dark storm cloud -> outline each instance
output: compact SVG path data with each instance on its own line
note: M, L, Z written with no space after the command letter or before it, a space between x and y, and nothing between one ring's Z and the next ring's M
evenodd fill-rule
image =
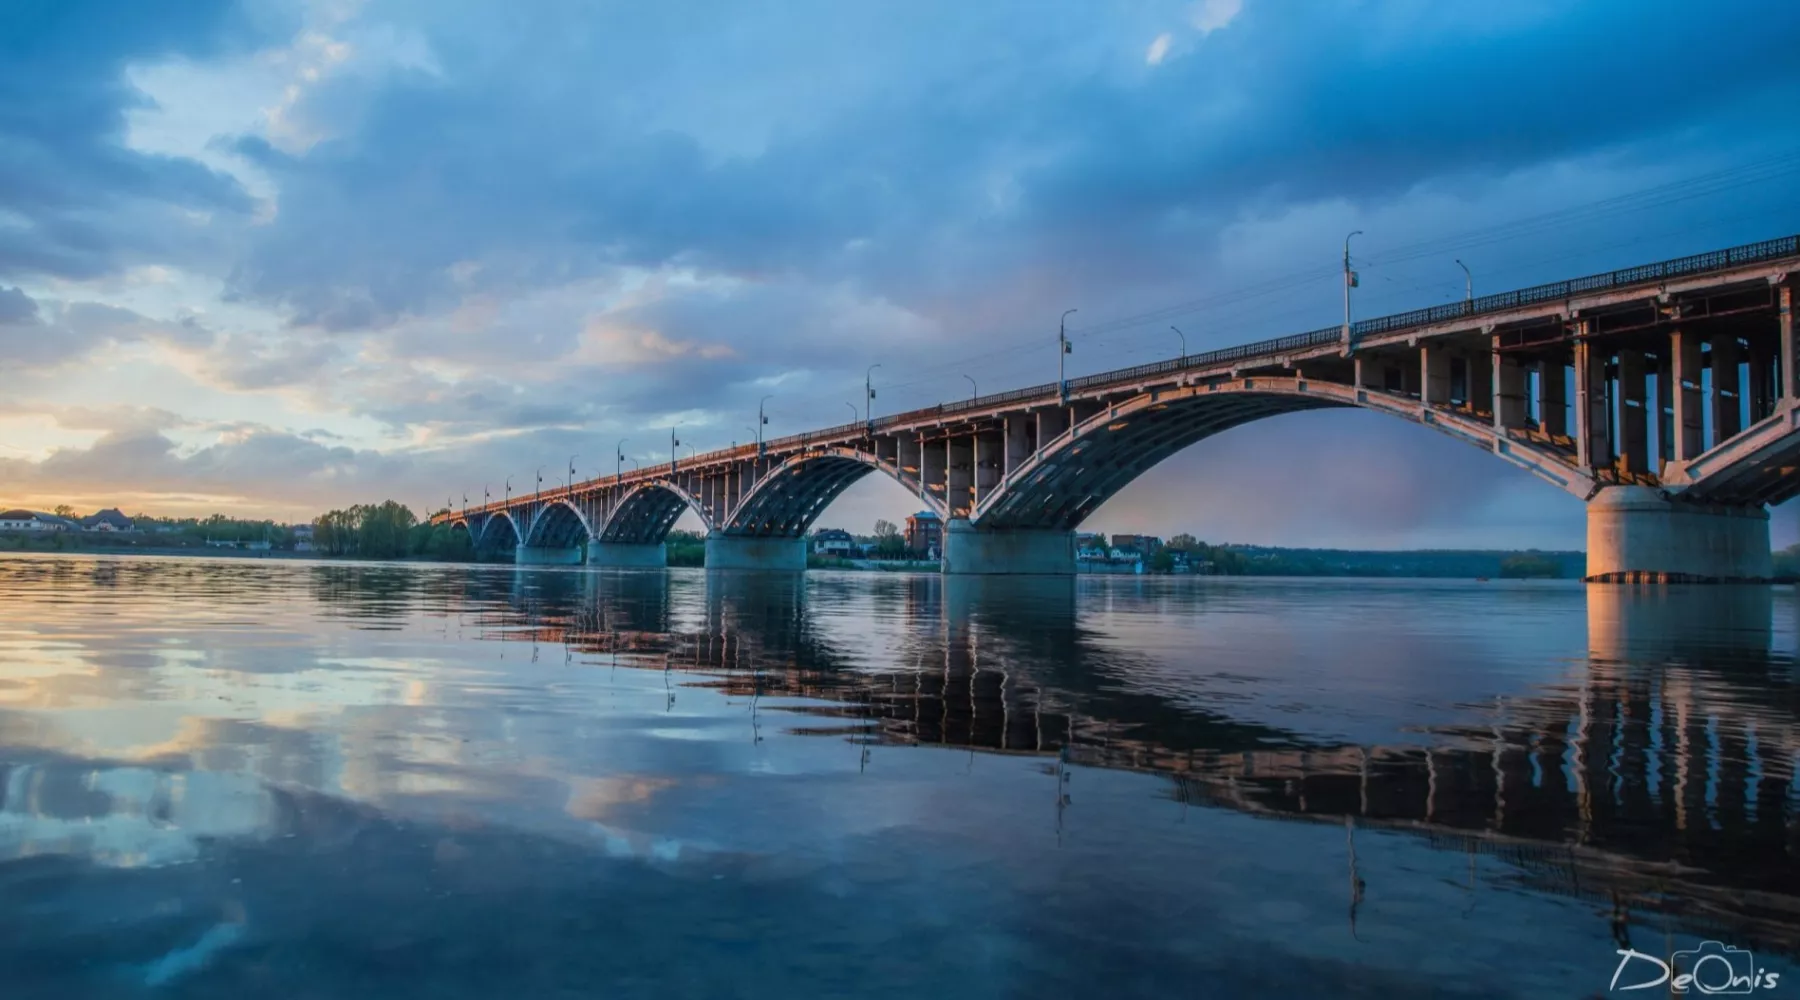
M81 279L109 273L135 257L149 254L165 260L180 256L182 210L247 212L250 199L234 180L190 160L133 151L123 146L127 112L147 101L124 77L128 63L179 57L202 59L257 43L272 27L230 0L190 0L172 4L106 2L102 0L11 0L0 7L0 275L47 275Z

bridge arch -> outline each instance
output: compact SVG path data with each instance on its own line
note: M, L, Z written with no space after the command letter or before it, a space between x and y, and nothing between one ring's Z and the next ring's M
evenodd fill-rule
M1281 414L1331 408L1361 408L1400 417L1484 449L1586 500L1598 488L1594 481L1552 450L1497 431L1490 422L1398 394L1292 377L1244 377L1145 393L1108 406L1042 447L979 500L969 520L982 530L1073 530L1098 507L1146 471L1194 443L1230 429Z
M662 542L685 509L694 510L709 531L714 528L705 506L680 484L667 480L657 480L636 485L620 499L607 518L597 537L606 543L655 544Z
M546 503L533 518L524 543L530 547L561 549L571 548L589 541L593 536L587 517L579 508L564 499Z
M796 454L769 470L728 516L722 530L728 534L758 537L797 538L803 536L829 504L856 482L872 472L883 472L914 494L919 493L917 478L909 477L901 469L866 452L848 448L829 448ZM947 512L941 499L927 494L920 501L945 516Z
M517 523L510 511L503 510L492 513L480 519L479 527L471 523L470 528L473 544L478 557L504 551L510 551L520 543L522 536Z

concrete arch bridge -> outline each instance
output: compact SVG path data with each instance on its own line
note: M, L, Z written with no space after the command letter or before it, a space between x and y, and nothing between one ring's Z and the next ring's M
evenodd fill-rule
M869 473L891 476L946 521L943 568L946 573L1073 573L1074 529L1105 501L1155 464L1197 441L1255 420L1301 410L1357 407L1391 415L1475 446L1587 501L1589 579L1736 580L1769 577L1768 507L1800 494L1800 372L1796 368L1793 305L1800 274L1800 237L1784 238L1600 274L812 431L439 515L432 520L467 528L479 553L530 562L659 567L665 537L684 509L693 509L707 529L708 567L803 569L806 532L821 512L852 483Z

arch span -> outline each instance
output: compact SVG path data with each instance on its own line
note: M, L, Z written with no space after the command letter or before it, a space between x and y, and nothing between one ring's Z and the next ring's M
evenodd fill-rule
M544 505L532 520L525 545L535 548L565 549L586 543L593 535L586 517L577 507L567 501L557 500Z
M918 482L893 464L865 452L844 448L832 448L798 454L780 463L759 480L752 492L741 500L721 528L725 533L753 537L801 538L834 499L871 472L883 472L914 494L919 493ZM943 515L943 501L929 495L921 500Z
M478 558L503 551L510 552L519 544L522 536L510 511L499 511L482 518L479 527L471 526L472 539Z
M666 480L657 480L635 486L616 504L597 537L602 542L653 545L662 542L685 509L692 509L710 531L713 527L704 505L679 484Z
M1384 413L1421 424L1492 453L1586 500L1597 489L1595 482L1555 452L1501 431L1471 415L1377 390L1287 378L1246 377L1139 395L1093 415L1045 446L1015 469L971 511L971 523L982 530L1073 530L1098 507L1141 474L1194 443L1235 427L1280 414L1332 408L1362 408Z

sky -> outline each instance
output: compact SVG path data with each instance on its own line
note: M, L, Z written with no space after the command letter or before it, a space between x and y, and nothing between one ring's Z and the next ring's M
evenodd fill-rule
M512 486L611 472L616 441L636 461L667 460L670 429L701 451L748 439L764 395L773 436L846 421L873 364L879 414L1055 379L1055 324L1071 307L1071 376L1169 356L1223 346L1338 323L1343 234L1357 229L1358 316L1394 312L1461 298L1466 263L1478 294L1800 232L1798 5L1734 0L1463 3L1411 0L779 3L417 0L10 0L0 7L0 505L309 519L325 508L393 498L422 511ZM1359 547L1582 547L1581 502L1475 449L1379 413L1328 411L1276 417L1202 442L1157 467L1105 505L1084 527L1254 543ZM896 483L870 475L818 522L864 532L917 506ZM1800 507L1776 511L1775 543L1796 541Z

